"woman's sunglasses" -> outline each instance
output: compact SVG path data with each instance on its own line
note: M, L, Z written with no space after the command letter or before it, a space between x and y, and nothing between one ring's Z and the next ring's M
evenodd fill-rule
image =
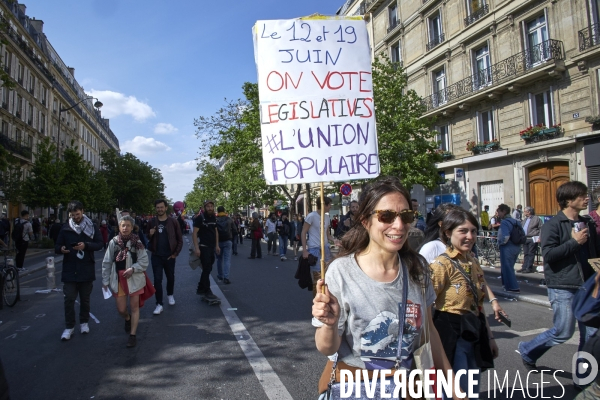
M410 224L414 221L415 217L415 211L406 209L398 212L391 210L375 210L371 215L377 214L378 221L382 223L389 224L393 223L399 215L404 225L405 224Z

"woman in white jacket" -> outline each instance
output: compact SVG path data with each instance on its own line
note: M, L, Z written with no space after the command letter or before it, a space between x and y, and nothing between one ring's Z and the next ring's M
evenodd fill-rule
M143 301L153 295L154 291L152 285L148 285L145 271L149 264L147 252L138 236L133 233L135 222L131 216L125 216L118 222L119 234L110 241L102 265L103 288L111 290L115 298L118 312L125 320L125 331L130 334L127 347L136 347L136 332L139 320L139 308L143 305ZM130 300L130 314L127 310L127 295Z

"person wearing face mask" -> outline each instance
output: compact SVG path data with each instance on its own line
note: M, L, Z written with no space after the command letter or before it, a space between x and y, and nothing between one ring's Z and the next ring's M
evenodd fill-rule
M70 340L73 333L76 321L75 312L75 301L79 296L80 308L79 318L81 334L89 334L90 298L95 278L95 261L94 252L104 249L104 245L100 231L84 213L82 202L74 200L68 204L67 209L70 215L69 221L64 224L58 236L55 246L55 253L63 255L61 279L63 283L65 322L65 329L61 337L63 341Z

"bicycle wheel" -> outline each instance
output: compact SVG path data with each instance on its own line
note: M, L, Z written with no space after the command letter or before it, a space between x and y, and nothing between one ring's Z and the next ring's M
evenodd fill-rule
M4 301L7 306L12 307L16 304L18 298L19 290L19 279L18 272L13 268L9 268L5 270L3 293L3 297Z

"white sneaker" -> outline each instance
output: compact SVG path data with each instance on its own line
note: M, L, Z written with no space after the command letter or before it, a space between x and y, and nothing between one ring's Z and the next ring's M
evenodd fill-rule
M163 310L163 306L159 304L158 303L153 313L154 315L158 315L161 314Z
M287 260L287 257L283 256L281 258L282 262L283 261Z
M72 329L65 329L62 334L61 339L63 341L71 340L70 339L74 331L74 328L70 328Z
M169 305L175 305L175 300L173 295L169 295L168 298Z
M88 323L82 323L80 326L81 333L84 334L88 334L90 332Z

